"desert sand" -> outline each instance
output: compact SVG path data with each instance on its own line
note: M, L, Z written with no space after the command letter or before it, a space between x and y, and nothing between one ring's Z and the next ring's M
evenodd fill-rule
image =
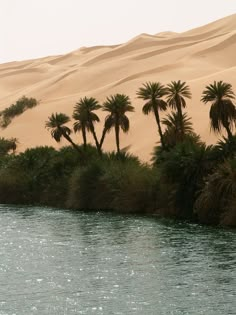
M192 117L195 130L209 144L217 141L217 137L210 132L209 121L209 105L205 105L200 102L201 93L206 85L218 80L222 80L232 84L236 93L236 14L212 23L183 33L165 32L154 35L142 34L123 44L112 46L83 47L65 55L48 57L32 60L0 64L0 111L9 106L22 96L33 97L41 101L39 106L27 111L13 120L7 128L1 131L1 137L15 137L19 139L19 151L40 145L51 145L58 148L68 143L63 141L59 145L51 138L50 134L45 128L45 122L52 113L61 112L72 115L74 105L81 97L88 96L96 97L101 104L107 96L116 93L124 93L130 96L136 112L129 114L131 128L128 135L121 135L121 147L129 147L129 151L137 155L144 161L148 161L153 148L159 140L156 126L153 115L143 116L142 111L143 101L136 98L136 92L141 85L147 81L159 81L164 84L168 83L173 80L183 80L189 84L193 95L192 100L188 102L187 112ZM115 149L114 135L112 131L105 140L104 149L109 150ZM100 112L101 123L97 124L96 128L99 138L102 131L105 112ZM82 142L81 134L77 134L72 137L78 143Z

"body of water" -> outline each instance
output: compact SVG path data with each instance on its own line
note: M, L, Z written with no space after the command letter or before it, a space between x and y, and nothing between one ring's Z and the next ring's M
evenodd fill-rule
M99 314L110 315L115 314L156 315L177 315L184 314L225 315L236 314L236 231L205 227L186 223L179 223L153 218L146 218L98 213L75 212L42 208L0 206L0 315L65 314Z

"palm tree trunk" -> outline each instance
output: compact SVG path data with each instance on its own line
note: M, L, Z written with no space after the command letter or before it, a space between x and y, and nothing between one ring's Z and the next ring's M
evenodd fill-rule
M120 147L119 134L120 128L118 119L116 119L115 128L115 134L116 142L117 150L117 154L120 154Z
M164 150L166 146L165 145L164 139L160 123L160 120L159 113L156 107L154 106L153 108L155 116L156 122L158 126L158 129L160 137L161 143Z
M179 125L181 137L180 136L181 142L184 141L184 136L185 138L183 123L183 117L182 112L183 111L179 112Z
M87 146L87 143L86 130L84 126L82 126L82 130L83 144L85 150Z
M181 143L184 139L184 135L183 122L183 117L181 103L178 99L176 100L176 104L178 115L179 121L180 137Z
M101 151L102 147L107 131L108 130L104 127L103 129L102 136L100 140L100 141L99 145Z
M95 141L96 147L99 154L101 155L101 150L100 145L97 138L94 126L92 122L90 122L90 129L92 133L93 137Z
M64 130L61 130L63 137L73 146L75 150L81 154L82 152L80 148L73 142L69 135L64 132L62 131Z

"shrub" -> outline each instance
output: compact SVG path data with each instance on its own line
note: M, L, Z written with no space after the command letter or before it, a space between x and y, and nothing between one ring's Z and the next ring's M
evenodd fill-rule
M193 211L193 206L197 196L197 191L202 187L204 176L212 172L213 164L211 157L212 148L204 145L188 142L181 142L172 149L168 151L163 151L159 157L155 162L156 166L160 169L161 183L167 197L166 202L166 207L172 209L171 213L176 217L193 219L195 215Z
M198 217L200 222L208 224L217 224L221 223L228 224L235 224L235 214L236 194L236 159L230 159L221 164L215 169L214 173L209 175L205 180L205 184L202 188L198 198L195 203L195 211Z
M15 152L17 146L17 142L18 142L16 138L7 139L2 137L0 139L0 156L4 156L8 154L9 152L10 151Z
M127 212L146 213L156 207L156 190L156 176L152 169L145 165L140 164L138 160L131 156L123 157L120 159L119 155L107 155L102 159L94 161L87 166L77 169L72 176L70 183L69 196L67 204L68 207L87 210L113 210L119 212Z
M107 187L103 187L102 183L101 178L104 172L103 161L94 161L87 166L81 168L77 168L72 175L69 184L69 193L67 203L67 207L71 208L89 210L96 210L100 209L107 210L110 204L109 200L111 197L111 192L109 192Z
M29 179L26 173L19 170L18 171L6 169L1 169L0 172L0 203L22 204L27 203L29 190L28 189L28 181Z
M16 101L16 103L6 108L2 111L0 112L1 120L0 125L2 128L6 128L11 122L14 117L18 116L24 112L26 110L35 107L37 104L38 106L38 101L36 99L32 98L28 98L24 96L23 97Z

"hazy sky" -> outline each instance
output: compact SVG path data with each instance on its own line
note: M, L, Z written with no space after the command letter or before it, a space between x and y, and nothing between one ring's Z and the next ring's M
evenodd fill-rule
M207 23L226 16L236 13L236 0L122 0L0 0L0 63L9 61L26 59L65 53L86 46L122 43L141 33L154 34L163 31L174 31L181 32Z

